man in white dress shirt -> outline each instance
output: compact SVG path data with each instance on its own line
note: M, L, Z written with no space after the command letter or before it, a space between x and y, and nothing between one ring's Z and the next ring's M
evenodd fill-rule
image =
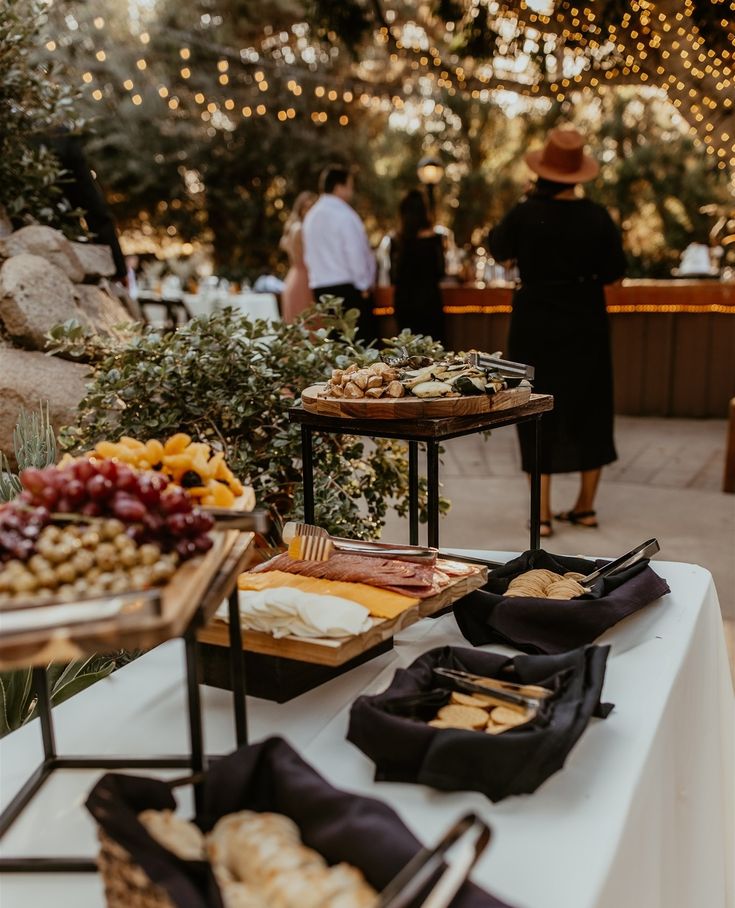
M316 301L326 294L342 298L346 309L359 308L358 334L364 342L377 338L377 323L372 311L372 288L375 282L376 264L362 220L350 204L354 191L353 175L348 168L332 164L322 172L320 179L320 197L305 216L302 231L305 261L309 274L309 284Z

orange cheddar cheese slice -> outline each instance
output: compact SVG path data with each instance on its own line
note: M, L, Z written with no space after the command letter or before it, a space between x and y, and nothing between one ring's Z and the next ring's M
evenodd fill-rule
M255 573L247 572L240 574L238 581L239 590L258 591L283 587L293 587L306 592L340 597L360 604L367 608L374 618L393 619L411 607L419 603L419 599L384 590L361 583L337 581L305 577L281 571L268 571Z

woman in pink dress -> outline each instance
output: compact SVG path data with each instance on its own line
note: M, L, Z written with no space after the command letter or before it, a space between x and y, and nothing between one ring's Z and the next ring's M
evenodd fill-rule
M285 225L280 247L288 254L290 265L282 295L282 316L284 321L290 323L305 309L314 303L309 284L308 273L304 260L302 229L303 218L316 200L317 195L309 191L298 194L293 209Z

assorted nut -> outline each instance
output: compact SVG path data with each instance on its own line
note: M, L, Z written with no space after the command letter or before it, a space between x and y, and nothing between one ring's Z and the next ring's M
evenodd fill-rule
M398 371L383 362L377 362L367 367L360 368L354 363L344 369L334 369L320 396L335 398L358 399L367 397L376 399L382 397L399 398L404 396L405 390L402 384L398 379Z

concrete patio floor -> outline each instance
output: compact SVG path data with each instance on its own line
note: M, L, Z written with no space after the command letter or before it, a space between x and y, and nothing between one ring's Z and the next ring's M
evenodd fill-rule
M735 498L721 492L727 424L724 420L694 420L618 417L615 424L619 461L605 469L596 507L601 528L594 530L555 524L554 536L542 543L551 552L615 557L651 536L657 537L661 545L660 559L700 564L713 572L730 645L731 661L735 664ZM444 495L452 501L452 509L440 525L441 546L511 550L528 548L528 484L521 471L515 429L508 428L495 431L486 441L476 436L447 442L440 474ZM575 476L556 476L552 486L553 509L557 511L572 506L576 492ZM391 514L382 537L390 541L407 540L407 522Z

